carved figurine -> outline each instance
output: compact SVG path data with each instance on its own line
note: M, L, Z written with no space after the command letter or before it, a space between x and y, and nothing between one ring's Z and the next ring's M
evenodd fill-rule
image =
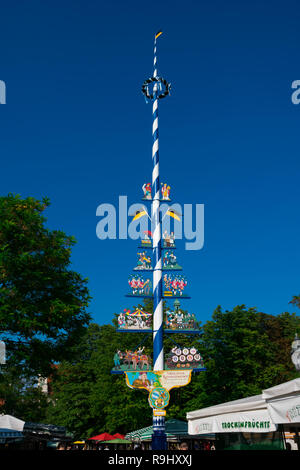
M169 247L175 247L175 239L174 232L170 232L172 233L170 235L167 230L165 230L162 237L164 241L164 247L168 248Z
M161 183L161 192L162 200L165 200L170 201L170 186L169 186L165 183Z
M136 270L143 270L152 269L151 261L151 257L149 255L148 257L145 251L143 252L137 252L138 258L137 266L133 269Z
M151 200L152 199L151 192L151 183L147 183L142 186L142 187L144 195L143 199Z
M132 289L132 294L135 295L149 295L152 287L152 283L151 283L150 279L143 280L145 279L142 276L138 275L131 275L129 278L128 282L130 286Z
M165 294L172 296L183 295L183 292L187 284L187 282L184 276L178 274L174 275L169 274L165 274L163 278L166 291Z

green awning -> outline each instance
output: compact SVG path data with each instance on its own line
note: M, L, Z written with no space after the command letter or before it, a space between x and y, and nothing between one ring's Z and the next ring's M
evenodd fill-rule
M138 430L130 432L125 435L125 439L139 439L141 435L145 432L149 430L152 432L152 426L147 426L149 427L142 428Z
M165 431L168 439L174 439L179 437L184 437L188 436L188 422L173 419L166 421L165 426ZM125 439L131 439L148 440L152 438L153 426L149 426L130 433L126 434Z

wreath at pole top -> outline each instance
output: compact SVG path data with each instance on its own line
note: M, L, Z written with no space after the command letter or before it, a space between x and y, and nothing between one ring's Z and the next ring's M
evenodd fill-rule
M165 91L159 94L157 94L156 98L160 99L165 97L170 94L170 90L171 86L166 80L161 77L152 77L144 81L142 88L142 92L145 96L147 98L151 100L153 100L155 94L153 93L149 93L149 84L156 82L160 84L163 84L165 88Z

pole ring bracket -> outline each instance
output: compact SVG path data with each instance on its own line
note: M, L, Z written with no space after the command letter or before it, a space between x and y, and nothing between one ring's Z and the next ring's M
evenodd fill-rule
M154 82L164 85L165 89L165 91L156 96L157 99L161 99L165 97L170 94L170 90L171 86L166 80L161 77L152 77L144 81L142 88L142 92L145 96L147 98L151 100L153 100L155 95L155 93L149 93L149 85Z

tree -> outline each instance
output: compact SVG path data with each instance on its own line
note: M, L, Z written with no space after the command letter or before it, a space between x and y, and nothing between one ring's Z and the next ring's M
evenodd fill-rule
M253 308L246 309L244 305L235 307L232 311L222 311L220 306L214 312L211 321L206 322L203 328L203 332L201 350L207 370L203 375L201 381L201 392L199 396L198 407L204 407L261 393L263 389L294 378L295 374L290 359L290 345L294 335L295 328L300 325L300 320L293 314L286 313L276 316L269 315L258 312Z
M71 269L71 248L75 243L75 239L58 230L51 230L46 227L43 212L49 205L47 198L39 201L31 197L23 199L18 195L9 194L5 197L0 197L0 326L2 339L6 342L8 361L6 367L18 368L27 375L48 374L53 363L68 357L71 348L83 333L90 320L90 316L86 311L90 298L87 286L87 280Z
M101 326L91 323L80 343L74 347L72 361L64 361L58 368L58 372L52 384L53 391L49 405L47 417L48 421L65 427L79 438L86 438L102 432L124 432L151 424L152 413L147 400L147 394L137 390L132 390L127 387L124 375L110 374L113 366L113 355L117 349L133 348L136 344L136 335L117 333L115 326L109 325Z
M48 406L48 397L42 392L41 388L36 386L36 378L21 377L14 368L10 368L0 376L0 397L4 400L0 404L0 413L12 415L25 421L36 422L45 422L46 414Z
M299 308L300 308L300 295L296 295L298 296L293 296L292 300L289 302L292 304Z

